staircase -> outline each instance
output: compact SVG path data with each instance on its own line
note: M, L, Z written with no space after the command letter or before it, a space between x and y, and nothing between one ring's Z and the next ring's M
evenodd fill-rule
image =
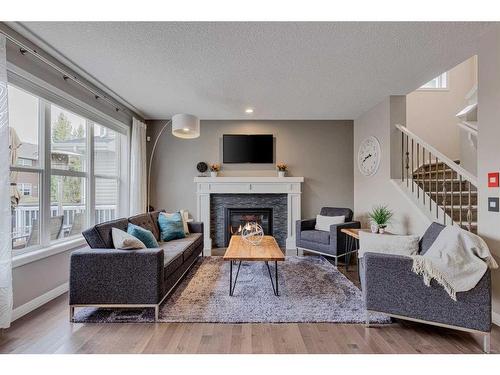
M458 173L442 162L423 164L414 171L412 177L413 182L419 189L419 194L424 191L427 196L427 204L430 206L437 204L444 212L443 220L445 225L448 218L449 223L453 222L465 229L477 233L477 190L474 186L469 190L467 181L461 180ZM459 161L454 162L459 166Z
M397 129L401 132L402 184L406 186L407 191L418 203L429 217L446 225L451 224L457 225L471 232L477 233L477 178L461 167L458 161L451 160L403 126L396 125Z

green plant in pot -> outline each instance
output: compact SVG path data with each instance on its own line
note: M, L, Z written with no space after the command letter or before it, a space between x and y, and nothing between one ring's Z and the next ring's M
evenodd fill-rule
M371 212L369 213L369 217L372 223L372 232L376 233L378 230L378 233L384 233L386 228L390 221L393 215L393 211L392 211L386 206L381 205L373 208Z

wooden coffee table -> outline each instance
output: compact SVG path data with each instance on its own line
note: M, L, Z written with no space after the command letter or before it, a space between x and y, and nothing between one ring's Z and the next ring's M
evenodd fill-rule
M244 240L240 235L232 235L229 245L223 257L224 260L230 262L230 272L229 295L233 296L240 268L242 261L262 261L266 264L272 284L274 294L279 297L278 276L278 261L285 261L285 256L279 247L274 237L265 235L259 245L253 245ZM272 273L268 262L275 262L275 281L273 281ZM233 265L237 262L239 263L233 285Z

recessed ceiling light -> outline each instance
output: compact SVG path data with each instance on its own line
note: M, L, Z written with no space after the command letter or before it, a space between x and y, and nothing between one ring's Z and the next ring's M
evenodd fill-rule
M247 108L245 111L245 113L250 114L254 112L255 111L251 108Z

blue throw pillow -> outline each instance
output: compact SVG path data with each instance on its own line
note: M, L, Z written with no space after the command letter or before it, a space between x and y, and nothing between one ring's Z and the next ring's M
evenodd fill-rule
M176 212L177 213L170 214L160 213L158 218L158 222L160 229L160 239L163 241L168 241L176 239L180 239L185 237L185 235L182 217L180 213Z
M127 233L135 237L141 241L142 242L143 242L147 249L148 248L158 248L159 246L152 232L139 226L129 223L127 229Z

